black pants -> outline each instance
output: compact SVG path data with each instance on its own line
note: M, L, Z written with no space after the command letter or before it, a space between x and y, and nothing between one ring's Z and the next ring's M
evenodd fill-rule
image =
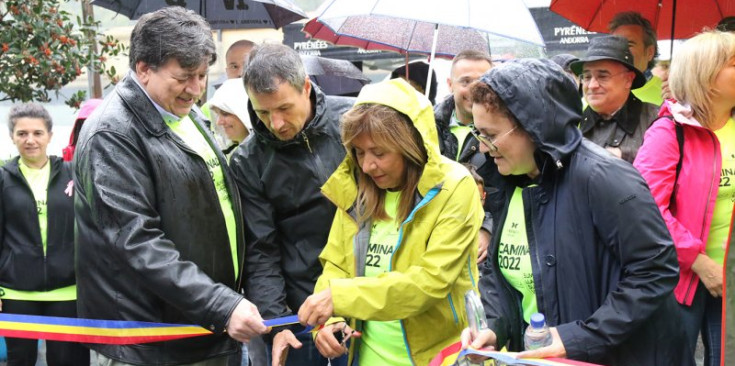
M76 301L59 301L55 302L10 300L4 299L2 303L2 312L10 314L21 314L66 317L76 317ZM48 366L69 366L90 365L89 350L80 344L69 342L46 341L46 358ZM8 354L8 366L34 366L36 363L38 347L38 339L5 338Z

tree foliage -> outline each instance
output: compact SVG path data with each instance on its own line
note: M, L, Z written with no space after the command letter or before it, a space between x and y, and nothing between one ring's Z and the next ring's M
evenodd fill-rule
M97 32L99 22L79 17L74 21L70 13L60 9L60 0L10 0L0 2L0 100L49 102L49 92L54 92L58 95L60 89L80 76L84 67L89 67L98 73L105 76L114 83L117 79L115 67L106 65L107 58L117 55L125 51L124 45L111 36L105 36ZM79 91L70 96L63 96L67 104L75 108L86 98L86 91Z

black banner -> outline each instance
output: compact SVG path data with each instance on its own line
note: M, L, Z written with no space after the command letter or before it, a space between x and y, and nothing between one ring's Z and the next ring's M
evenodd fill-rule
M590 40L596 37L604 35L603 33L589 32L561 16L549 10L548 6L529 9L538 26L546 45L546 51L548 55L552 55L562 53L571 53L580 56L587 50Z

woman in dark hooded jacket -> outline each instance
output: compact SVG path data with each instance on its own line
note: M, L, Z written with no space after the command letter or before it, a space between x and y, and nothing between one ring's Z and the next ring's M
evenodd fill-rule
M561 357L609 365L694 365L677 317L678 311L672 291L677 282L678 265L671 237L645 182L633 167L583 138L577 128L582 109L575 85L558 66L547 60L524 59L506 63L489 71L472 88L475 133L494 168L484 171L486 182L500 189L488 197L488 205L495 208L496 226L492 252L481 268L480 287L489 328L472 340L467 329L463 335L464 346L479 347L486 345L521 352L523 332L532 313L542 312L551 328L552 345L523 353L519 357Z

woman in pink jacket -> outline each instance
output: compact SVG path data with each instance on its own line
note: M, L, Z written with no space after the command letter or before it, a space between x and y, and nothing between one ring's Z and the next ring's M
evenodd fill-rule
M634 164L647 181L675 242L680 266L680 276L675 295L682 308L682 319L693 350L700 330L705 347L705 365L720 365L722 316L723 260L732 222L733 203L735 199L735 122L731 116L735 107L735 34L719 32L706 32L686 41L672 61L669 82L674 97L678 102L671 100L665 102L658 115L665 117L656 121L648 130Z

